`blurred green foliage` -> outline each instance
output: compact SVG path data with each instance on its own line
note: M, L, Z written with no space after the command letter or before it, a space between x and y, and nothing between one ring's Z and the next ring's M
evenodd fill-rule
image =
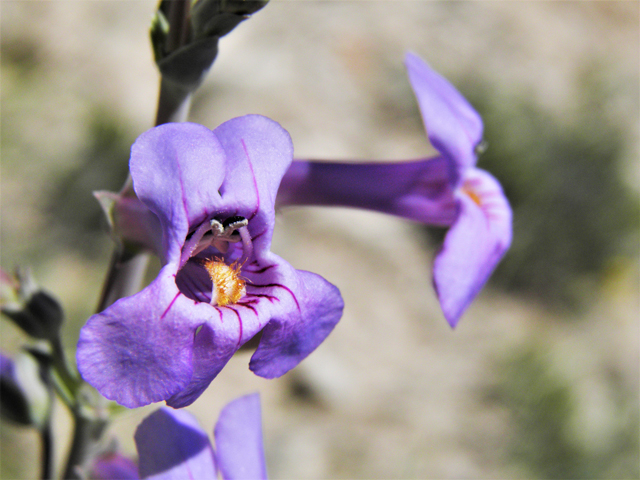
M500 378L488 397L508 409L511 428L504 445L508 445L506 453L510 461L520 466L534 478L548 479L627 478L640 478L640 469L638 455L638 428L637 393L630 396L619 382L609 381L601 385L614 399L613 412L604 412L612 417L610 425L616 425L613 434L604 435L596 440L583 438L576 434L585 435L585 428L580 425L576 430L575 425L581 421L577 406L578 396L571 385L552 368L553 363L547 359L540 348L530 347L516 352L502 361L498 368ZM597 448L587 447L588 443L597 444Z
M55 219L51 227L51 232L55 237L55 241L89 256L93 256L104 249L103 239L107 230L106 220L97 200L93 199L93 192L99 190L120 191L128 175L128 161L130 148L134 138L128 125L110 111L103 108L94 108L88 118L86 130L87 146L77 154L78 158L73 163L74 167L56 179L56 185L46 207L51 219Z
M622 168L627 146L625 133L603 114L603 94L597 85L590 84L583 89L581 107L568 118L561 119L526 98L479 90L469 98L483 116L488 149L480 157L478 166L489 171L499 179L514 210L514 236L511 248L490 281L508 291L520 293L552 306L574 309L583 306L583 300L593 293L589 287L596 284L618 257L632 258L637 252L640 211L637 197L622 180Z
M2 236L6 244L4 262L17 262L27 257L35 264L51 256L52 251L71 250L91 258L103 252L108 241L106 221L98 203L91 193L96 190L120 190L128 173L129 149L136 135L135 129L110 106L101 104L71 88L59 90L61 80L46 53L46 47L28 36L19 39L3 39L2 51L3 87L2 96L3 118L10 118L11 122L4 122L2 132L3 168L5 175L2 182L9 187L3 193L5 220ZM37 242L38 236L24 238L24 231L19 245L15 238L20 235L18 229L25 221L47 232L47 249ZM15 192L18 182L23 184L20 198Z

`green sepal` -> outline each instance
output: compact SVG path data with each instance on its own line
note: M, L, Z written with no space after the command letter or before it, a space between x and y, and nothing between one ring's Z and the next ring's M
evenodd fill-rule
M188 12L187 22L172 19L181 0L162 0L152 21L150 34L155 60L164 80L168 80L178 87L181 95L187 95L199 86L216 58L218 51L218 40L232 31L236 26L266 5L269 0L197 0L189 4L183 4Z
M191 18L191 22L195 38L214 37L221 37L231 32L238 24L247 19L254 13L263 8L268 2L268 0L198 0L193 3Z
M17 269L13 277L2 271L2 295L0 299L0 310L21 329L30 336L37 339L44 339L53 340L58 338L64 315L61 305L49 294L38 287L27 269Z
M165 15L161 10L157 10L154 15L151 25L150 33L152 46L156 63L160 61L164 56L164 48L166 44L169 31L169 23Z

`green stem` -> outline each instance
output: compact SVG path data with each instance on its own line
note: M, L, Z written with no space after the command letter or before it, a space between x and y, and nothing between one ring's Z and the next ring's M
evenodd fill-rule
M183 122L187 120L191 101L191 92L163 78L161 80L157 114L155 125L159 125L171 122ZM191 0L172 0L167 5L166 13L169 24L169 33L166 42L165 49L167 53L174 52L188 43L191 36L191 31L189 17L191 4Z
M173 52L187 43L191 34L190 28L189 17L191 4L191 0L172 0L168 3L166 14L169 25L169 32L165 48L167 52Z
M73 395L82 381L77 374L71 372L68 365L60 339L56 337L56 339L51 340L53 364L55 372L63 383L64 387Z
M53 479L53 439L50 421L48 421L40 431L41 447L42 447L41 458L41 473L40 478L43 480L48 480Z
M107 420L89 418L81 412L79 406L73 412L75 427L74 425L73 442L68 457L64 473L63 479L80 479L84 477L87 461L90 457L103 434L105 429L108 424Z
M161 79L160 90L156 120L156 125L172 122L183 122L187 120L191 104L191 93L183 89L177 85L167 80Z

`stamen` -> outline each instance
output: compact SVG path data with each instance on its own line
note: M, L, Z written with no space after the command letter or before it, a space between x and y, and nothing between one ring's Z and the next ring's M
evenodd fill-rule
M245 217L239 216L233 216L226 219L223 223L224 231L231 231L232 233L236 230L240 228L248 225L248 221Z
M191 258L203 251L210 246L213 246L223 254L227 252L229 247L229 243L236 243L242 240L239 229L245 228L248 224L248 220L241 216L236 215L228 218L222 222L216 219L212 219L208 222L201 223L196 230L187 236L182 252L180 262L180 269Z
M210 242L207 241L203 242L203 239L211 227L205 223L202 223L191 236L189 236L183 247L180 262L180 268L182 268L190 258L196 255L209 246Z
M243 244L243 256L242 254L243 263L247 261L252 257L253 253L253 246L251 236L246 226L244 226L238 230Z
M220 252L225 253L228 251L229 243L236 243L241 240L241 236L237 230L247 225L249 221L245 218L240 216L231 216L222 223L215 219L210 221L213 238L210 242L210 244L217 248Z
M207 271L212 281L211 305L225 306L236 303L246 295L245 280L240 277L240 273L242 265L236 261L229 265L225 264L223 259L217 257L208 260L203 263L204 267Z

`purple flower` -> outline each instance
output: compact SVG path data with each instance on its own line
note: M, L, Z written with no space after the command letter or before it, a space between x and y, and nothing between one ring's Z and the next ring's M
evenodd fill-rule
M214 435L217 453L213 449L206 432L202 430L193 416L186 411L163 408L148 416L138 427L135 434L135 440L139 456L139 473L141 478L151 478L155 480L177 480L188 479L211 480L216 479L218 470L223 479L250 479L255 480L267 478L262 436L260 403L259 394L251 394L232 401L223 408L214 430Z
M336 163L305 161L294 161L285 176L278 194L277 205L334 205L370 209L399 216L430 225L450 226L442 248L436 256L433 268L433 280L445 318L453 328L465 310L480 290L510 245L512 232L510 207L500 185L491 175L475 166L482 139L483 125L480 116L453 86L414 54L407 54L406 63L410 81L417 98L429 139L440 155L435 158L409 162L381 163Z
M49 384L47 372L40 361L45 359L35 351L22 351L17 354L14 360L0 352L0 412L3 418L22 425L33 426L41 429L50 421L52 398L51 388Z
M94 460L91 467L88 478L95 480L139 480L137 465L132 460L116 452L108 452L101 455Z
M258 333L262 334L259 346L251 358L250 369L259 376L274 379L294 367L323 341L341 317L343 302L338 290L319 276L309 272L297 270L269 250L274 226L274 202L280 181L292 159L292 146L289 134L276 123L262 116L252 115L229 120L212 131L200 125L186 123L161 125L141 135L132 146L130 166L135 194L158 219L161 232L160 251L163 265L156 279L138 294L121 299L102 312L91 317L81 331L77 353L78 368L84 379L108 398L128 407L136 407L163 400L173 407L183 407L195 401L239 348Z

